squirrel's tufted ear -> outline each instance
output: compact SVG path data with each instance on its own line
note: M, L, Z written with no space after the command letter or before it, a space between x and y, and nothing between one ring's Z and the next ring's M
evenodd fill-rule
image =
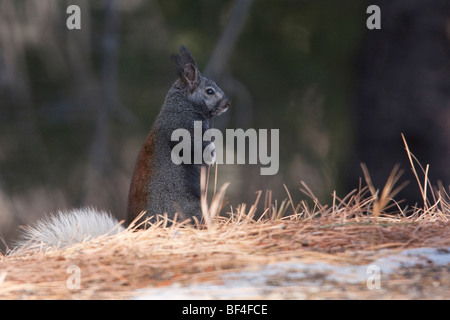
M197 66L195 61L192 55L187 48L182 45L180 48L180 55L173 55L171 59L175 62L176 70L178 75L182 81L186 82L192 92L196 89L200 82L200 73Z

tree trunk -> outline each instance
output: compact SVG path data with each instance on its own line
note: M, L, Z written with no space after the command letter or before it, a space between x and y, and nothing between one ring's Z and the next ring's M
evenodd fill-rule
M447 188L450 183L450 2L446 0L393 0L371 1L381 8L381 30L368 30L364 45L360 55L357 80L356 123L357 138L354 156L349 172L348 187L354 187L361 173L359 162L366 162L376 188L382 188L390 172L397 162L405 171L403 178L411 182L396 199L405 198L411 206L416 202L422 203L422 197L412 172L401 137L403 132L411 151L418 159L423 166L430 165L429 177L433 185L440 179Z

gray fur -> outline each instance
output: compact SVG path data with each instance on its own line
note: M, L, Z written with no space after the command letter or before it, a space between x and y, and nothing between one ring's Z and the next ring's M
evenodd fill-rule
M210 127L210 119L226 111L229 106L230 102L220 87L214 82L201 74L190 52L183 45L180 49L180 54L173 57L176 64L177 73L179 77L168 92L163 106L154 124L155 140L155 152L152 161L152 176L148 184L149 199L147 207L147 217L165 213L172 219L177 211L180 219L195 217L200 221L202 217L200 202L200 178L201 166L207 164L185 164L177 165L172 162L171 151L174 143L171 139L173 131L180 128L188 129L193 139L194 121L202 121L202 134ZM204 143L203 148L209 143Z

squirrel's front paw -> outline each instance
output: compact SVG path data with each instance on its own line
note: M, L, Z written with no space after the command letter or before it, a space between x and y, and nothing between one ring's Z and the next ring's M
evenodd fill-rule
M203 154L203 158L204 162L208 165L214 165L214 164L216 160L216 155L215 146L213 142L210 142L204 149Z

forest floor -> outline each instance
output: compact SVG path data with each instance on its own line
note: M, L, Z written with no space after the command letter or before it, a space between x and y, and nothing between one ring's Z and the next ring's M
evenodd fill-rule
M114 235L106 235L62 248L44 248L37 250L22 248L0 256L0 299L450 299L450 197L443 188L429 190L426 168L422 184L413 166L423 198L422 206L402 208L394 199L401 187L396 186L400 176L398 169L394 169L382 191L374 188L367 170L363 167L367 186L356 189L342 199L333 194L332 205L322 205L306 185L301 190L312 200L300 202L296 207L286 187L287 198L280 203L272 200L271 192L259 193L251 207L244 204L223 214L226 185L214 193L209 206L205 196L202 200L203 222L195 225L185 222L169 221L165 216L144 230L133 224L124 231Z
M200 228L185 224L162 225L164 220L146 230L128 230L113 236L104 236L64 248L33 251L24 249L9 255L0 256L0 299L384 299L450 299L450 212L431 211L408 217L386 217L352 213L335 209L319 215L296 214L281 218L253 219L247 214L234 215L228 218L216 217L208 227Z

